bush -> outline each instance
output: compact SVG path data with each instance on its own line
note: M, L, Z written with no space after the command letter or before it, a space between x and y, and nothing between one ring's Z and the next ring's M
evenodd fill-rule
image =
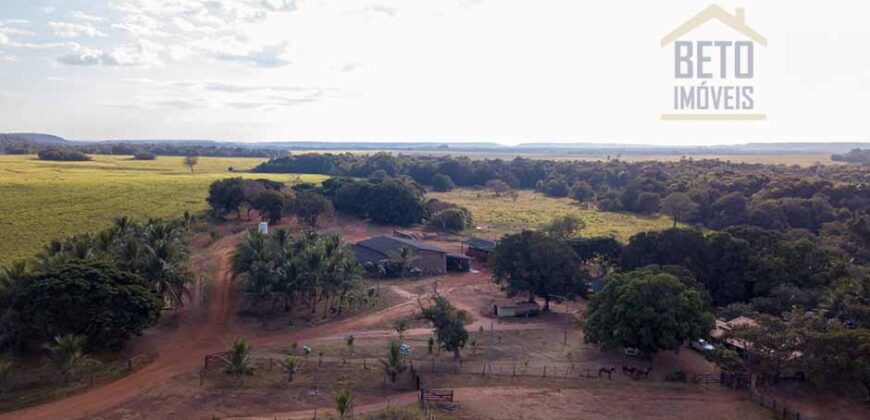
M455 188L455 185L450 177L440 173L436 173L432 178L431 182L433 190L437 192L446 192L450 191Z
M569 187L565 180L561 178L550 178L545 181L540 181L537 186L537 189L544 194L551 197L566 197L569 193Z
M53 161L88 161L92 159L88 156L78 151L63 149L49 149L45 150L39 151L37 155L40 160Z
M578 181L571 187L570 194L571 197L579 202L584 202L593 201L595 197L595 191L591 185L584 181Z
M146 151L141 151L134 154L133 157L134 160L155 160L157 157L154 153Z
M430 225L444 231L461 231L470 227L473 221L470 211L461 207L453 207L437 212L430 220Z

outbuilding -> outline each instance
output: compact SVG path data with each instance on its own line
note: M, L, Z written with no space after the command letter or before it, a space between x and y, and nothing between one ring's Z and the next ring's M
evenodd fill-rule
M472 237L462 243L465 247L464 254L468 256L484 262L488 260L489 256L493 254L498 244L497 242L490 240L474 237Z

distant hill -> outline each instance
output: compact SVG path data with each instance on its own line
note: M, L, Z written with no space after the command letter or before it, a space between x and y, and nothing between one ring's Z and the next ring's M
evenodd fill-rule
M407 151L453 153L476 152L531 153L571 155L691 155L695 156L714 155L820 154L844 154L854 149L870 149L870 142L753 142L744 144L703 146L651 145L605 142L588 142L558 143L547 141L510 146L492 142L454 142L433 140L429 142L337 141L258 141L254 142L220 141L205 139L110 139L95 141L67 140L59 136L37 133L0 133L0 152L26 149L35 150L61 146L77 147L88 153L127 153L127 149L146 149L169 155L182 155L186 153L199 153L206 155L271 156L286 152L359 150L364 151L383 151L403 152Z
M0 138L4 138L13 140L28 141L37 144L55 144L60 145L69 144L70 142L61 137L47 134L37 133L0 133Z

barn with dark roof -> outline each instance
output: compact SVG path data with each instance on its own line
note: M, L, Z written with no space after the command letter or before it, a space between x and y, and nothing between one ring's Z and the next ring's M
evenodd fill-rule
M467 256L447 251L422 241L392 236L383 235L370 238L353 245L351 249L361 264L376 264L395 259L404 247L414 255L412 265L420 270L424 275L433 275L442 274L448 271L468 271L470 267L469 260Z

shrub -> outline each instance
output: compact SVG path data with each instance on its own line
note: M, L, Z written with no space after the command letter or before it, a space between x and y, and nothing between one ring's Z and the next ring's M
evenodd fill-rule
M446 192L450 191L455 188L455 185L450 177L440 173L436 173L432 178L431 182L433 190L437 192Z
M65 149L48 149L39 151L37 155L40 160L53 161L88 161L92 159L89 156L77 151Z
M154 160L158 157L153 153L148 151L141 151L134 154L133 157L134 160Z
M437 212L430 220L431 225L443 231L461 231L470 227L473 220L471 214L467 209L460 207L453 207Z

